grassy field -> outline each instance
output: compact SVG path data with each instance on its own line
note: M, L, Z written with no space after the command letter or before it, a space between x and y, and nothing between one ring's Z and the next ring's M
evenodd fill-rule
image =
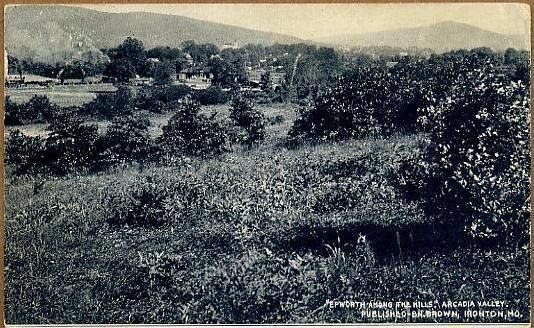
M72 106L80 106L93 100L96 96L96 92L110 92L115 90L114 86L110 84L88 84L84 85L55 85L48 87L9 88L6 88L6 96L9 96L11 100L21 104L27 102L35 95L45 95L49 98L51 102L63 107Z
M272 124L267 125L267 140L257 148L241 149L210 159L183 158L175 167L125 167L94 175L57 178L39 177L13 179L7 171L6 195L6 322L11 323L236 323L384 322L378 318L363 318L355 309L331 309L326 300L397 301L497 300L506 302L507 309L518 310L519 316L503 319L453 318L440 321L528 321L529 279L528 248L478 247L470 245L446 246L432 242L436 224L424 215L419 204L403 199L395 183L402 180L402 162L417 157L425 143L424 136L416 135L284 148L281 143L296 115L295 108L282 105L258 106ZM153 134L157 135L170 115L152 115ZM223 121L227 115L227 105L204 108L204 112L217 111ZM412 320L433 323L432 318ZM401 250L395 234L400 236Z

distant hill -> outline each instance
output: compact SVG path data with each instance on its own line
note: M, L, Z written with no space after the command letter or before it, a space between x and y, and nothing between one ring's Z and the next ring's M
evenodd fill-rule
M447 21L427 26L415 28L408 28L361 34L347 34L313 40L321 43L344 47L381 46L385 46L405 48L428 48L438 52L443 52L458 49L470 49L480 47L489 47L495 50L503 50L507 48L526 49L530 49L528 37L522 37L519 35L509 35L501 34L485 30L466 24Z
M300 39L285 35L259 31L172 15L139 12L133 13L107 13L78 7L58 6L11 6L6 8L5 21L5 45L8 52L15 57L26 58L30 57L43 62L59 62L78 57L87 57L98 61L102 55L98 49L114 47L121 43L126 37L131 36L142 40L147 49L157 46L179 46L184 40L194 40L198 42L208 42L220 45L236 41L240 45L255 43L267 45L278 43L288 43L303 42Z

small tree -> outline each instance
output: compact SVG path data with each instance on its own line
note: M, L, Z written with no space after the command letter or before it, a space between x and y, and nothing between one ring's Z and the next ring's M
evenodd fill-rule
M226 87L234 89L238 87L238 80L239 74L235 67L226 61L218 57L213 57L208 60L207 66L210 68L213 75L213 84L222 87Z
M120 116L114 119L111 125L102 139L104 151L103 157L109 162L114 163L128 161L135 161L142 162L146 160L149 152L151 139L148 130L150 122L146 116L138 114L133 114L126 116Z
M145 50L143 43L139 40L134 38L128 37L125 41L115 49L110 50L108 54L110 56L111 60L104 73L116 78L120 82L126 82L137 74L142 75L144 74L147 66L147 62Z
M528 242L530 179L530 159L529 142L530 138L529 109L530 100L529 87L521 82L512 82L493 73L490 66L479 70L458 75L451 88L437 105L427 107L423 114L430 127L430 145L428 149L428 161L425 168L427 175L425 179L428 189L426 193L428 208L431 214L448 221L452 227L466 231L475 238L494 239L502 241L520 240Z
M6 142L6 163L14 165L16 174L18 175L37 171L43 163L43 155L44 143L41 137L35 137L27 136L18 130L10 132Z
M163 133L158 139L158 145L160 145L165 153L170 154L176 153L189 155L202 156L212 154L217 154L223 152L227 137L225 129L216 121L214 117L208 117L200 113L200 105L196 102L188 100L183 102L175 114L163 128Z
M263 96L264 102L268 102L268 103L272 102L276 95L274 90L270 72L266 72L261 76L260 83L260 87L263 93Z
M272 89L271 77L270 72L264 72L266 73L262 74L260 81L260 86L263 91L268 91Z
M84 106L83 110L84 114L106 119L111 119L120 116L128 115L134 110L134 98L129 88L125 86L119 86L118 90L114 93L97 94L96 99Z
M98 158L98 150L97 143L99 138L97 125L84 125L82 120L76 115L70 112L66 112L56 118L47 129L50 131L45 143L45 153L44 157L48 166L53 174L65 174L80 169L90 169L96 162Z
M21 105L14 102L10 99L10 95L5 98L5 125L22 125L24 120L23 116L24 114L24 105Z
M119 58L109 63L104 72L106 74L114 78L116 82L123 83L127 82L136 75L136 69L129 60L123 58Z
M265 120L263 114L256 109L250 100L247 99L240 95L238 95L233 100L230 110L230 118L236 127L237 127L241 130L238 136L238 140L245 144L251 146L256 143L261 142L265 137Z
M156 63L154 67L153 72L154 83L158 85L167 85L171 83L172 81L172 77L175 72L175 69L171 63L167 62L158 62L160 63Z

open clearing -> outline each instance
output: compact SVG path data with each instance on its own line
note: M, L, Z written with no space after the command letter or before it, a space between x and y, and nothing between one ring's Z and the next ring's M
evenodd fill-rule
M6 88L5 94L13 101L20 103L28 102L34 95L45 95L49 98L51 102L63 107L74 106L80 106L93 100L98 92L112 92L117 89L111 84L102 84L63 85L55 85L48 87L32 87L10 88Z

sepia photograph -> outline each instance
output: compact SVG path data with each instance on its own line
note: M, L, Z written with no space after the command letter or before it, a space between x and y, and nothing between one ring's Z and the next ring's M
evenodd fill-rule
M530 321L531 14L528 3L315 3L17 4L4 7L4 267L5 321L8 326L75 324L350 324L366 325L427 324L512 324L528 328Z

